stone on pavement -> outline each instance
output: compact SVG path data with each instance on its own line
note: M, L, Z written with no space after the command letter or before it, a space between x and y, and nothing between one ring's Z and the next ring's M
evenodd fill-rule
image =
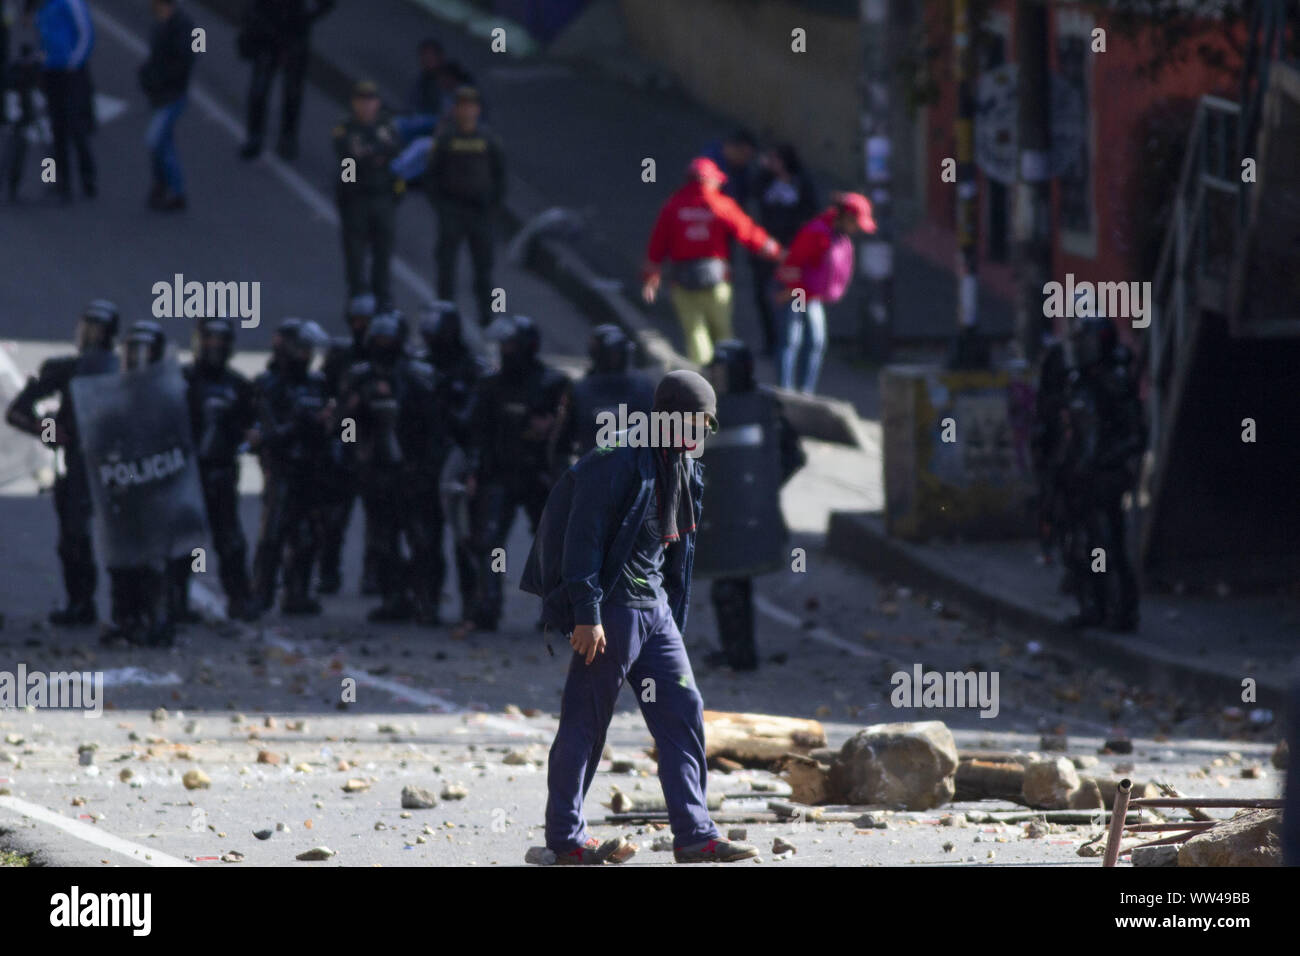
M945 724L939 721L869 725L845 742L832 772L832 791L852 805L874 805L901 806L910 810L929 810L953 800L958 759L954 738Z
M1081 787L1081 781L1071 761L1063 757L1035 761L1026 767L1022 787L1023 798L1029 806L1041 809L1069 809L1071 794Z
M424 788L412 786L404 786L401 793L401 805L403 809L429 809L437 806L437 799L433 791Z
M1199 867L1278 866L1282 865L1281 838L1281 810L1242 810L1233 817L1195 836L1183 845L1178 855L1178 866L1183 867Z

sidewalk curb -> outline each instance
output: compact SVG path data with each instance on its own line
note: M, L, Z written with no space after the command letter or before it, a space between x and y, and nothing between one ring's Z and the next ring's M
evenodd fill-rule
M891 579L938 593L972 610L1070 650L1085 652L1095 663L1114 669L1130 680L1153 686L1192 688L1210 700L1240 705L1242 672L1230 673L1184 660L1165 649L1156 647L1130 635L1117 635L1093 629L1071 630L1062 620L1024 601L982 587L942 566L929 557L924 546L901 541L886 534L883 517L879 512L836 512L830 514L826 544L828 553L864 569L887 581ZM1259 690L1286 701L1288 691L1286 675L1260 675L1256 679Z

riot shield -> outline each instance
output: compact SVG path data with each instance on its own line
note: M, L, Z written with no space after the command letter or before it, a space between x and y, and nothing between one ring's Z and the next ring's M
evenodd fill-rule
M71 385L77 410L79 443L84 456L97 525L96 539L102 548L105 565L110 568L160 564L168 559L190 555L194 548L207 545L208 529L186 399L186 384L176 364L171 359L121 374L74 378Z

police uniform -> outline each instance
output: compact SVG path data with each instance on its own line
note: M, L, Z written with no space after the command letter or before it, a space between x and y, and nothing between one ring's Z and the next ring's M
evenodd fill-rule
M353 116L346 117L332 132L337 160L355 160L355 182L342 180L342 165L336 195L340 214L348 296L356 296L368 291L375 295L379 311L391 308L390 262L394 244L398 180L388 166L401 148L400 136L387 112L381 112L375 124L365 124ZM367 253L370 257L369 279L366 273Z
M434 138L425 177L430 197L438 216L438 232L435 251L438 297L443 300L455 301L457 256L462 241L468 244L473 270L473 287L481 325L488 325L493 319L491 307L493 254L493 224L505 192L505 166L503 150L497 138L480 123L471 133L460 132L453 123Z
M702 461L711 507L703 515L698 535L694 570L699 577L712 578L711 594L722 652L713 659L737 670L754 670L758 665L753 612L752 577L789 566L788 533L781 510L780 488L806 461L796 435L784 418L777 399L755 387L752 352L737 340L718 342L709 370L717 390L719 433L705 443Z
M7 420L10 425L37 437L43 437L44 425L34 406L50 396L59 396L59 409L53 420L59 441L55 446L62 459L62 467L55 479L53 496L58 523L58 550L68 603L64 610L51 615L52 622L63 624L92 624L96 618L94 599L97 575L91 533L92 505L84 458L76 440L76 421L71 389L71 381L78 376L116 373L119 367L118 359L111 349L96 348L79 355L53 358L46 361L13 400L7 412Z
M239 452L246 434L256 424L256 394L251 382L231 368L192 363L181 368L188 387L187 395L201 483L207 515L219 564L220 580L228 601L228 616L248 618L255 615L247 566L247 544L238 510ZM183 558L171 586L178 589L173 603L180 617L189 617L186 596L189 559Z
M537 332L530 320L524 319L525 326L510 337L523 342L516 352L507 353L503 342L503 364L499 371L481 380L471 427L471 466L477 477L477 490L471 509L479 588L473 623L487 630L495 630L502 610L501 575L493 570L493 552L505 545L518 508L522 505L535 532L553 480L552 456L553 428L570 385L566 375L543 364L537 357ZM555 416L549 428L538 432L536 419Z
M261 522L253 569L254 596L263 610L273 606L280 566L283 562L285 591L281 606L282 613L319 613L322 607L309 596L311 572L322 535L323 476L328 455L328 430L322 415L328 404L327 386L321 373L309 369L310 362L290 361L273 353L267 369L255 379L260 439L260 453L264 482Z

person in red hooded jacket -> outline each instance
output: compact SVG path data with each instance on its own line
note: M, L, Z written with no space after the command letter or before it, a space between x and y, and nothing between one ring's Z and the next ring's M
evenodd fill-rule
M714 342L733 338L731 321L730 242L736 240L751 251L779 261L782 248L733 201L719 190L727 178L714 161L700 156L688 164L688 180L664 203L651 234L643 277L643 297L647 303L654 301L660 285L662 271L667 268L672 302L684 332L687 354L693 361L703 365L711 361Z
M831 206L799 230L775 276L784 287L777 300L785 309L785 336L779 359L780 386L810 394L815 390L826 345L826 324L824 304L840 301L852 277L854 254L851 236L859 232L873 233L876 229L869 200L856 192L836 194Z

